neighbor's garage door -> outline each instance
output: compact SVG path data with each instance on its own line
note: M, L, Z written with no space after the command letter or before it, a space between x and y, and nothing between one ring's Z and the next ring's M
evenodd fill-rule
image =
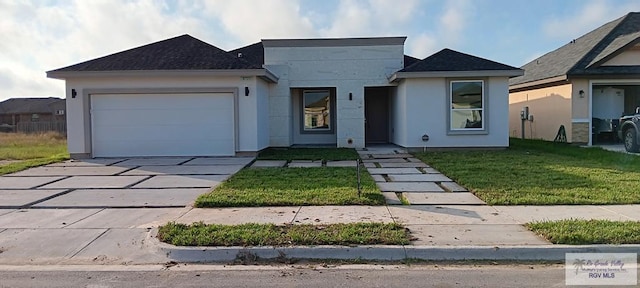
M92 144L93 157L152 156L226 156L235 154L234 105L234 98L232 93L215 93L203 94L190 93L188 94L99 94L91 96Z

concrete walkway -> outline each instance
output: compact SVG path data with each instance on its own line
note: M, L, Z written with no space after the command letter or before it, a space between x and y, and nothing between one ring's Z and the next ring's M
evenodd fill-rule
M419 160L402 148L393 146L382 146L380 147L373 147L358 151L365 165L390 205L402 204L399 198L402 197L412 205L484 205L485 203L449 178Z

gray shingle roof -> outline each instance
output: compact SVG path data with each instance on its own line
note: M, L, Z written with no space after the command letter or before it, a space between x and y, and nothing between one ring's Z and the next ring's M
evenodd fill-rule
M499 70L519 70L519 68L514 67L486 59L448 49L444 49L399 71L400 72L424 72L447 71L476 71Z
M66 101L63 99L52 97L48 98L13 98L0 102L0 114L15 114L46 113L50 113L54 112L51 105L56 103L60 101Z
M147 70L186 70L258 69L262 66L232 56L225 51L186 34L181 36L160 41L88 61L51 71L49 72L86 71L124 71Z
M242 59L255 65L262 66L264 63L264 48L262 42L258 42L253 44L232 50L228 52L231 56Z
M404 55L404 68L405 68L412 65L417 62L421 60L419 59L408 55Z
M557 49L546 54L520 67L526 71L523 76L515 77L510 79L510 85L516 85L560 76L599 75L634 74L640 74L640 66L599 66L630 46L640 42L640 12L631 12L624 16L605 24Z

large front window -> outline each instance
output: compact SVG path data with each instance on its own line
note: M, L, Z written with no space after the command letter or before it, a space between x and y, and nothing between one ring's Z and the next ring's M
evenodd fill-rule
M484 124L483 118L484 110L484 82L480 80L467 80L463 81L450 81L450 99L451 103L450 124L450 129L453 130L463 131L472 130L484 130Z
M304 122L304 131L326 131L331 129L331 113L330 109L331 105L330 100L331 98L328 90L309 90L303 92Z

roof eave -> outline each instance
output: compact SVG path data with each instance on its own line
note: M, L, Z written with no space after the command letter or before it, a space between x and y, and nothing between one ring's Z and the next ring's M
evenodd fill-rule
M511 69L509 70L487 70L465 71L434 71L412 72L396 72L389 78L389 82L395 82L401 79L416 78L431 78L454 77L514 77L524 75L524 70L520 69Z
M264 68L262 69L230 69L208 70L126 70L104 71L49 71L46 73L48 78L59 79L64 80L69 78L102 77L125 76L123 77L136 76L241 76L255 76L272 83L277 83L279 78L269 70Z
M539 86L553 83L558 82L565 81L568 79L567 75L559 75L561 76L557 76L543 79L539 80L531 81L523 83L512 85L509 86L509 90L515 90L522 89L530 87Z

